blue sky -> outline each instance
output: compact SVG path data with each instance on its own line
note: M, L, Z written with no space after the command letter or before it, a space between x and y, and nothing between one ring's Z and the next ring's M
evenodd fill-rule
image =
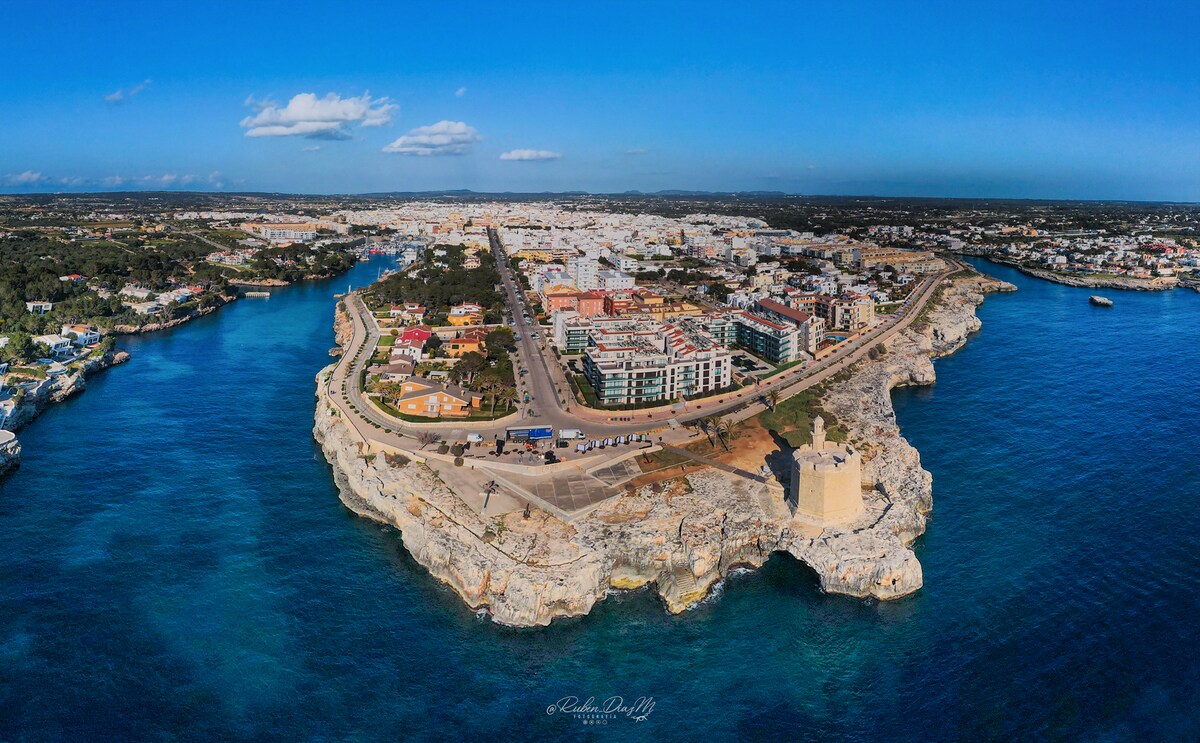
M1175 200L1200 201L1200 58L1194 32L1200 25L1200 6L1194 3L1033 2L735 3L537 3L121 2L51 2L7 4L0 34L0 189L7 192L163 188L331 193L469 188L477 191L775 190L797 193Z

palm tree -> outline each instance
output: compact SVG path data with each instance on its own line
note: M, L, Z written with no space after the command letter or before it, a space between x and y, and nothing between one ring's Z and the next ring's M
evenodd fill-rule
M492 406L492 414L494 418L494 411L497 398L505 404L506 408L517 402L518 396L516 388L512 386L502 386L497 393L493 395Z
M727 452L730 451L728 441L735 437L737 431L742 425L740 421L726 420L719 420L715 427L715 431L723 446Z
M714 414L710 414L697 420L699 426L709 440L710 446L715 445L712 436L712 432L716 429L720 422L720 417Z
M766 394L766 397L769 403L772 412L774 412L780 399L781 395L777 388L769 390Z
M476 385L476 389L485 396L491 395L492 401L492 407L493 415L496 401L495 397L502 385L498 381L491 379L485 379Z

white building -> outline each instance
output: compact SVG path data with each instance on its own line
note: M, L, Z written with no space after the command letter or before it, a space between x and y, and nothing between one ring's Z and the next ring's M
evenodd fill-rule
M584 361L585 375L603 405L623 405L677 400L686 396L703 395L729 386L732 381L731 352L704 333L682 324L661 324L654 322L631 322L618 327L598 328L592 333Z
M596 277L598 284L597 288L608 291L627 290L632 289L636 286L636 281L633 276L619 271L607 270L597 272Z
M57 334L51 334L33 337L32 339L35 344L43 344L49 347L52 354L56 356L64 355L70 353L72 344L70 339Z

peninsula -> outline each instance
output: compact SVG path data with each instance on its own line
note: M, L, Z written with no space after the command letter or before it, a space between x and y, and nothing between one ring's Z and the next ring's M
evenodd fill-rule
M631 290L580 289L564 305L547 274L563 264L588 281L580 261L530 262L531 248L510 230L488 228L464 253L430 257L446 263L417 283L424 295L387 305L387 281L346 296L339 304L335 326L343 358L318 374L314 433L332 467L343 502L357 514L397 527L412 556L476 610L485 610L499 623L528 627L586 613L610 591L652 586L672 613L701 601L735 567L758 567L774 553L786 553L812 567L826 592L889 600L913 593L923 585L922 569L911 548L932 508L932 479L896 426L889 393L896 386L933 383L932 358L956 351L980 325L974 311L986 292L1014 289L957 263L918 253L894 255L891 260L923 270L887 314L868 315L845 293L813 301L801 292L740 309L693 292L670 296L696 279L648 274ZM438 278L472 257L497 271L507 336L487 326L493 298L439 297ZM615 303L631 291L641 295L617 314L594 313L579 322L590 292ZM635 370L642 382L615 404L607 400L620 368ZM663 367L691 382L676 393L654 394L654 387L672 385L645 374ZM734 326L727 347L714 338L723 319ZM583 354L573 351L573 330L586 327ZM474 385L497 368L499 388ZM766 339L793 341L790 359ZM504 358L488 345L511 342ZM753 229L732 219L724 231ZM515 394L503 390L511 371ZM422 322L448 309L437 324Z

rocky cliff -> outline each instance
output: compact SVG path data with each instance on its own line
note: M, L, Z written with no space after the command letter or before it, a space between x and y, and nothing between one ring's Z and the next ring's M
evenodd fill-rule
M236 296L217 295L219 303L200 309L196 309L181 317L172 320L151 322L141 325L116 325L111 328L111 332L125 335L146 333L173 328L197 318L205 316L214 312L230 302L236 300Z
M49 404L63 401L83 391L86 387L88 377L111 366L126 362L130 357L126 351L116 351L97 357L89 358L83 362L78 370L42 382L33 390L24 396L16 406L12 415L5 424L6 428L13 431L19 430L40 415Z
M796 534L789 542L788 551L815 569L825 591L863 597L894 598L911 593L923 585L922 569L909 545L925 531L926 517L932 509L932 475L921 467L919 452L900 434L891 400L891 390L899 386L932 384L936 377L931 359L958 351L981 325L975 311L987 292L1016 290L1014 285L974 273L944 286L926 316L890 342L880 357L857 365L848 379L833 385L822 399L822 406L848 430L849 438L863 454L863 478L873 489L864 496L867 513L857 522L841 529L827 529L819 534Z
M343 348L344 350L351 341L353 336L353 328L351 320L343 302L339 301L336 307L335 314L334 329L336 346L339 356ZM334 355L332 351L330 355Z
M932 503L932 478L920 465L919 453L900 435L888 393L898 385L932 383L934 375L930 357L956 350L980 326L974 312L984 292L1012 287L986 278L968 278L946 285L921 330L909 330L895 338L882 356L859 365L848 379L832 386L822 401L864 452L864 476L873 482L865 514L852 525L824 528L795 522L783 504L780 488L718 471L702 470L679 480L645 487L608 500L584 516L568 523L535 508L528 520L519 512L486 519L473 512L428 465L401 458L365 454L355 433L318 389L314 434L332 465L343 502L358 514L396 526L413 557L475 609L486 609L497 622L521 626L544 625L556 618L585 614L610 591L652 586L670 611L678 613L702 598L736 566L759 567L775 551L787 551L814 569L826 591L865 597L898 598L922 587L921 566L909 546L923 531Z

